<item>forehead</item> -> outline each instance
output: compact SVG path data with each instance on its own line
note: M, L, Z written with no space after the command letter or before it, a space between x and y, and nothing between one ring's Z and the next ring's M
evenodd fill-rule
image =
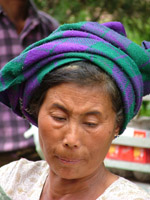
M68 109L72 109L76 108L76 109L81 111L93 109L97 109L101 108L101 110L103 110L107 109L112 110L112 105L109 94L105 91L99 87L97 86L91 87L93 86L80 86L76 84L72 83L63 83L48 90L45 98L43 104L49 106L53 104L58 104L62 105L66 108Z

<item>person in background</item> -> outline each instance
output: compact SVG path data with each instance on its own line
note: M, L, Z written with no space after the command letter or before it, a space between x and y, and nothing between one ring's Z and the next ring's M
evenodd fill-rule
M32 1L33 0L0 0L0 70L9 61L21 53L24 48L37 41L47 36L57 28L59 24L54 18L43 12L38 10L37 9ZM0 157L0 166L1 166L14 160L16 160L21 157L25 157L29 159L34 160L41 159L38 155L35 150L35 146L32 137L28 139L24 138L24 133L29 129L30 125L26 120L16 116L9 108L0 103Z

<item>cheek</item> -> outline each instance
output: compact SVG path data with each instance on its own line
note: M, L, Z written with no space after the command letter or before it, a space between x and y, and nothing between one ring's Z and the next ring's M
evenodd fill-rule
M61 142L63 138L63 136L62 132L60 128L56 127L56 125L51 117L47 114L40 112L42 113L39 113L38 121L39 135L41 147L45 157L50 156L51 156L56 149L61 145Z
M41 136L43 138L51 136L50 132L51 133L53 128L51 119L47 113L46 112L42 112L42 110L39 114L38 119L38 123L39 133Z
M107 131L107 133L101 132L103 133L98 133L95 135L89 137L91 138L85 139L85 141L88 145L88 148L91 155L91 157L96 158L97 158L97 159L102 161L105 157L107 153L112 142L113 136L112 132L108 133ZM97 156L94 156L95 155Z
M46 126L44 127L39 125L39 137L41 145L42 146L46 145L45 146L45 147L48 146L50 147L54 142L56 139L55 135L55 131L50 126Z
M52 133L52 131L51 127L47 126L43 126L45 123L41 124L39 124L39 139L42 151L44 155L45 160L49 163L51 163L53 153L55 149L56 144L56 140L54 136L50 133Z
M51 143L52 144L54 139L52 133L54 133L53 127L52 127L50 118L45 116L44 117L41 115L40 114L38 120L39 136L40 144L43 151L43 152L47 149L51 147Z

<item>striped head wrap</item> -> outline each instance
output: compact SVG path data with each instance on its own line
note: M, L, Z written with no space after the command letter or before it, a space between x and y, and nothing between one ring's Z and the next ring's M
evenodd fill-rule
M142 48L127 38L123 25L119 22L110 22L102 24L95 22L79 22L81 23L65 24L61 26L55 31L47 37L27 47L19 56L8 62L0 72L0 101L12 108L14 112L21 116L25 116L29 121L35 125L37 125L28 109L29 102L34 91L39 87L42 80L45 75L52 70L65 64L76 61L87 60L98 66L111 76L115 81L121 93L124 107L125 120L120 134L125 129L127 124L137 113L140 107L142 101L142 97L150 93L150 63L149 42L144 42Z

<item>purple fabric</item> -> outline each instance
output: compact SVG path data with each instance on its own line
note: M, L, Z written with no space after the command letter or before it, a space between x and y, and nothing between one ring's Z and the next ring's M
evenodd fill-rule
M112 77L116 83L120 91L122 97L124 112L124 122L122 128L121 126L120 135L124 130L128 123L137 113L142 102L142 97L150 93L149 83L150 79L150 55L148 51L133 42L127 38L122 24L118 22L113 22L102 24L95 22L77 22L79 23L65 24L61 26L55 31L47 37L33 44L25 49L20 55L9 62L5 66L0 72L0 78L4 82L0 82L0 101L12 108L15 113L26 118L35 125L37 125L37 119L33 116L29 106L32 96L42 81L45 75L57 67L61 67L65 64L81 60L86 60L95 64ZM14 93L14 97L9 95Z

